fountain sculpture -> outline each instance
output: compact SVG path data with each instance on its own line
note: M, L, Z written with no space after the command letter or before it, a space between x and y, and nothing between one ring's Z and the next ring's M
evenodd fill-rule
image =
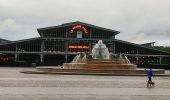
M99 59L97 58L105 59L109 59L110 58L109 55L110 55L108 49L105 44L103 44L102 40L99 40L97 44L96 44L92 50L92 55L94 59Z
M64 69L102 69L106 70L125 69L136 69L136 65L130 63L130 62L127 57L123 54L120 54L114 55L110 53L109 53L108 49L105 44L103 44L102 40L99 40L97 44L96 44L92 50L92 53L91 54L87 53L81 53L75 57L71 63L64 63L63 66Z

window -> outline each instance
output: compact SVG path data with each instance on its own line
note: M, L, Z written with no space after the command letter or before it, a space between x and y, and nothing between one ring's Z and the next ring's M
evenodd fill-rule
M82 38L82 33L84 33L80 30L77 30L77 38Z

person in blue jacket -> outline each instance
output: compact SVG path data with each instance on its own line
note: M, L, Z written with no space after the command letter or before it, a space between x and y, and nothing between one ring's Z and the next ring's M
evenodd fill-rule
M151 68L150 68L147 70L148 82L152 82L152 80L153 72Z

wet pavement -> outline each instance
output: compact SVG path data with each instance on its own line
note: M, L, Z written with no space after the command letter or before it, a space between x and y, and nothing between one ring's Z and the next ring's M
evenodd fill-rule
M31 70L31 68L18 68L0 67L0 100L170 100L170 77L153 77L153 81L157 84L154 88L148 88L146 87L147 77L143 76L106 76L84 75L61 75L39 74L24 74L19 72L19 71L28 69ZM170 73L168 70L166 73Z

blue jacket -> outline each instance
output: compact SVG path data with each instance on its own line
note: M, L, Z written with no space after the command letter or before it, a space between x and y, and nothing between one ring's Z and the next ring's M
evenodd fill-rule
M152 69L148 69L150 70L147 70L147 75L148 77L152 77L153 75Z

